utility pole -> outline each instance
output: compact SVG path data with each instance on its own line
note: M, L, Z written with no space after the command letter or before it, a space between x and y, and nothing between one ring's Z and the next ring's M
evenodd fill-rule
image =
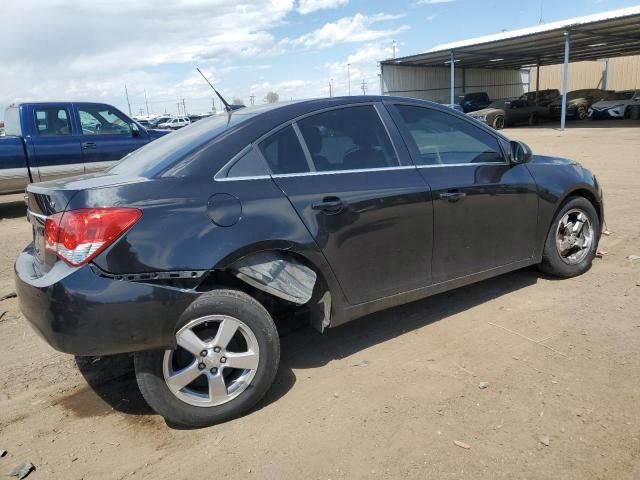
M350 65L348 62L347 66L348 74L348 93L349 97L351 95L350 82Z
M128 92L126 84L124 85L125 89L125 94L128 107L128 112L130 117L132 116L131 107L129 99Z
M185 100L186 99L182 98L183 114L185 117L187 114L186 109Z
M361 88L364 96L365 94L366 96L367 88L368 88L365 79L363 79L362 81Z
M329 96L332 97L332 87L333 79L331 78L329 82Z
M144 93L146 108L147 116L149 116L149 105L146 92L146 88L144 91Z
M176 105L177 105L177 113L179 117L180 114L180 101L178 101Z
M250 104L252 107L255 103L255 96L256 95L252 94L249 96L250 100Z
M392 52L393 50L392 58L395 58L396 56L396 47L397 43L396 40L393 40L392 43Z

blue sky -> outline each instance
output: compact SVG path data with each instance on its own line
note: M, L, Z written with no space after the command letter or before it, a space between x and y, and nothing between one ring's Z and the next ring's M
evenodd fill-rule
M540 21L548 22L637 5L638 1L612 0L408 0L177 0L173 2L154 0L113 0L96 4L74 0L4 0L1 33L6 40L0 52L0 108L18 99L81 99L113 103L126 111L124 84L128 86L133 112L146 111L144 96L146 90L151 111L176 113L178 100L184 97L189 113L205 111L211 108L211 93L194 69L198 65L230 99L236 97L249 104L251 94L260 104L268 91L276 91L282 99L327 96L331 79L334 95L347 94L347 63L351 64L351 91L359 94L363 78L368 86L368 93L379 93L377 61L392 56L392 40L396 41L398 56L421 52L438 44L535 25Z

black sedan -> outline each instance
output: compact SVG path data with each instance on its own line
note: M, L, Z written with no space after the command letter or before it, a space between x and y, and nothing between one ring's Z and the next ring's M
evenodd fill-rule
M571 160L533 155L528 148L453 110L424 101L390 97L346 97L256 107L208 118L131 153L107 173L30 185L25 196L34 239L16 259L16 286L24 316L55 349L77 355L103 355L134 351L138 385L149 404L174 425L207 426L242 414L266 394L278 370L280 347L275 321L304 315L320 331L378 311L535 264L548 274L569 278L589 270L599 239L604 215L601 189L592 173Z

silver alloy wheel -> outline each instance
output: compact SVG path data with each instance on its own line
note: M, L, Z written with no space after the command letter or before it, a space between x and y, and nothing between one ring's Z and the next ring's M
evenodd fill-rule
M500 115L494 119L494 128L497 130L504 128L504 117Z
M176 333L178 349L165 351L163 362L164 379L171 392L179 399L191 405L201 407L210 407L224 404L239 396L250 384L256 373L259 363L259 347L256 337L249 327L239 319L225 315L210 315L190 321Z
M571 209L563 215L557 226L556 233L556 248L561 259L566 263L572 265L580 263L588 254L593 243L594 235L592 224L585 212L580 209Z

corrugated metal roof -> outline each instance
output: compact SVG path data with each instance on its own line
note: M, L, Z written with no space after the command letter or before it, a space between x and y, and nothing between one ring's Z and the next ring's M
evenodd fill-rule
M564 52L564 34L569 31L571 38L571 61L586 60L640 54L640 6L636 6L592 15L574 18L531 27L437 46L424 53L383 61L384 64L423 66L442 66L450 61L451 50L455 52L456 67L517 69L530 67L536 64L545 65L562 63Z

